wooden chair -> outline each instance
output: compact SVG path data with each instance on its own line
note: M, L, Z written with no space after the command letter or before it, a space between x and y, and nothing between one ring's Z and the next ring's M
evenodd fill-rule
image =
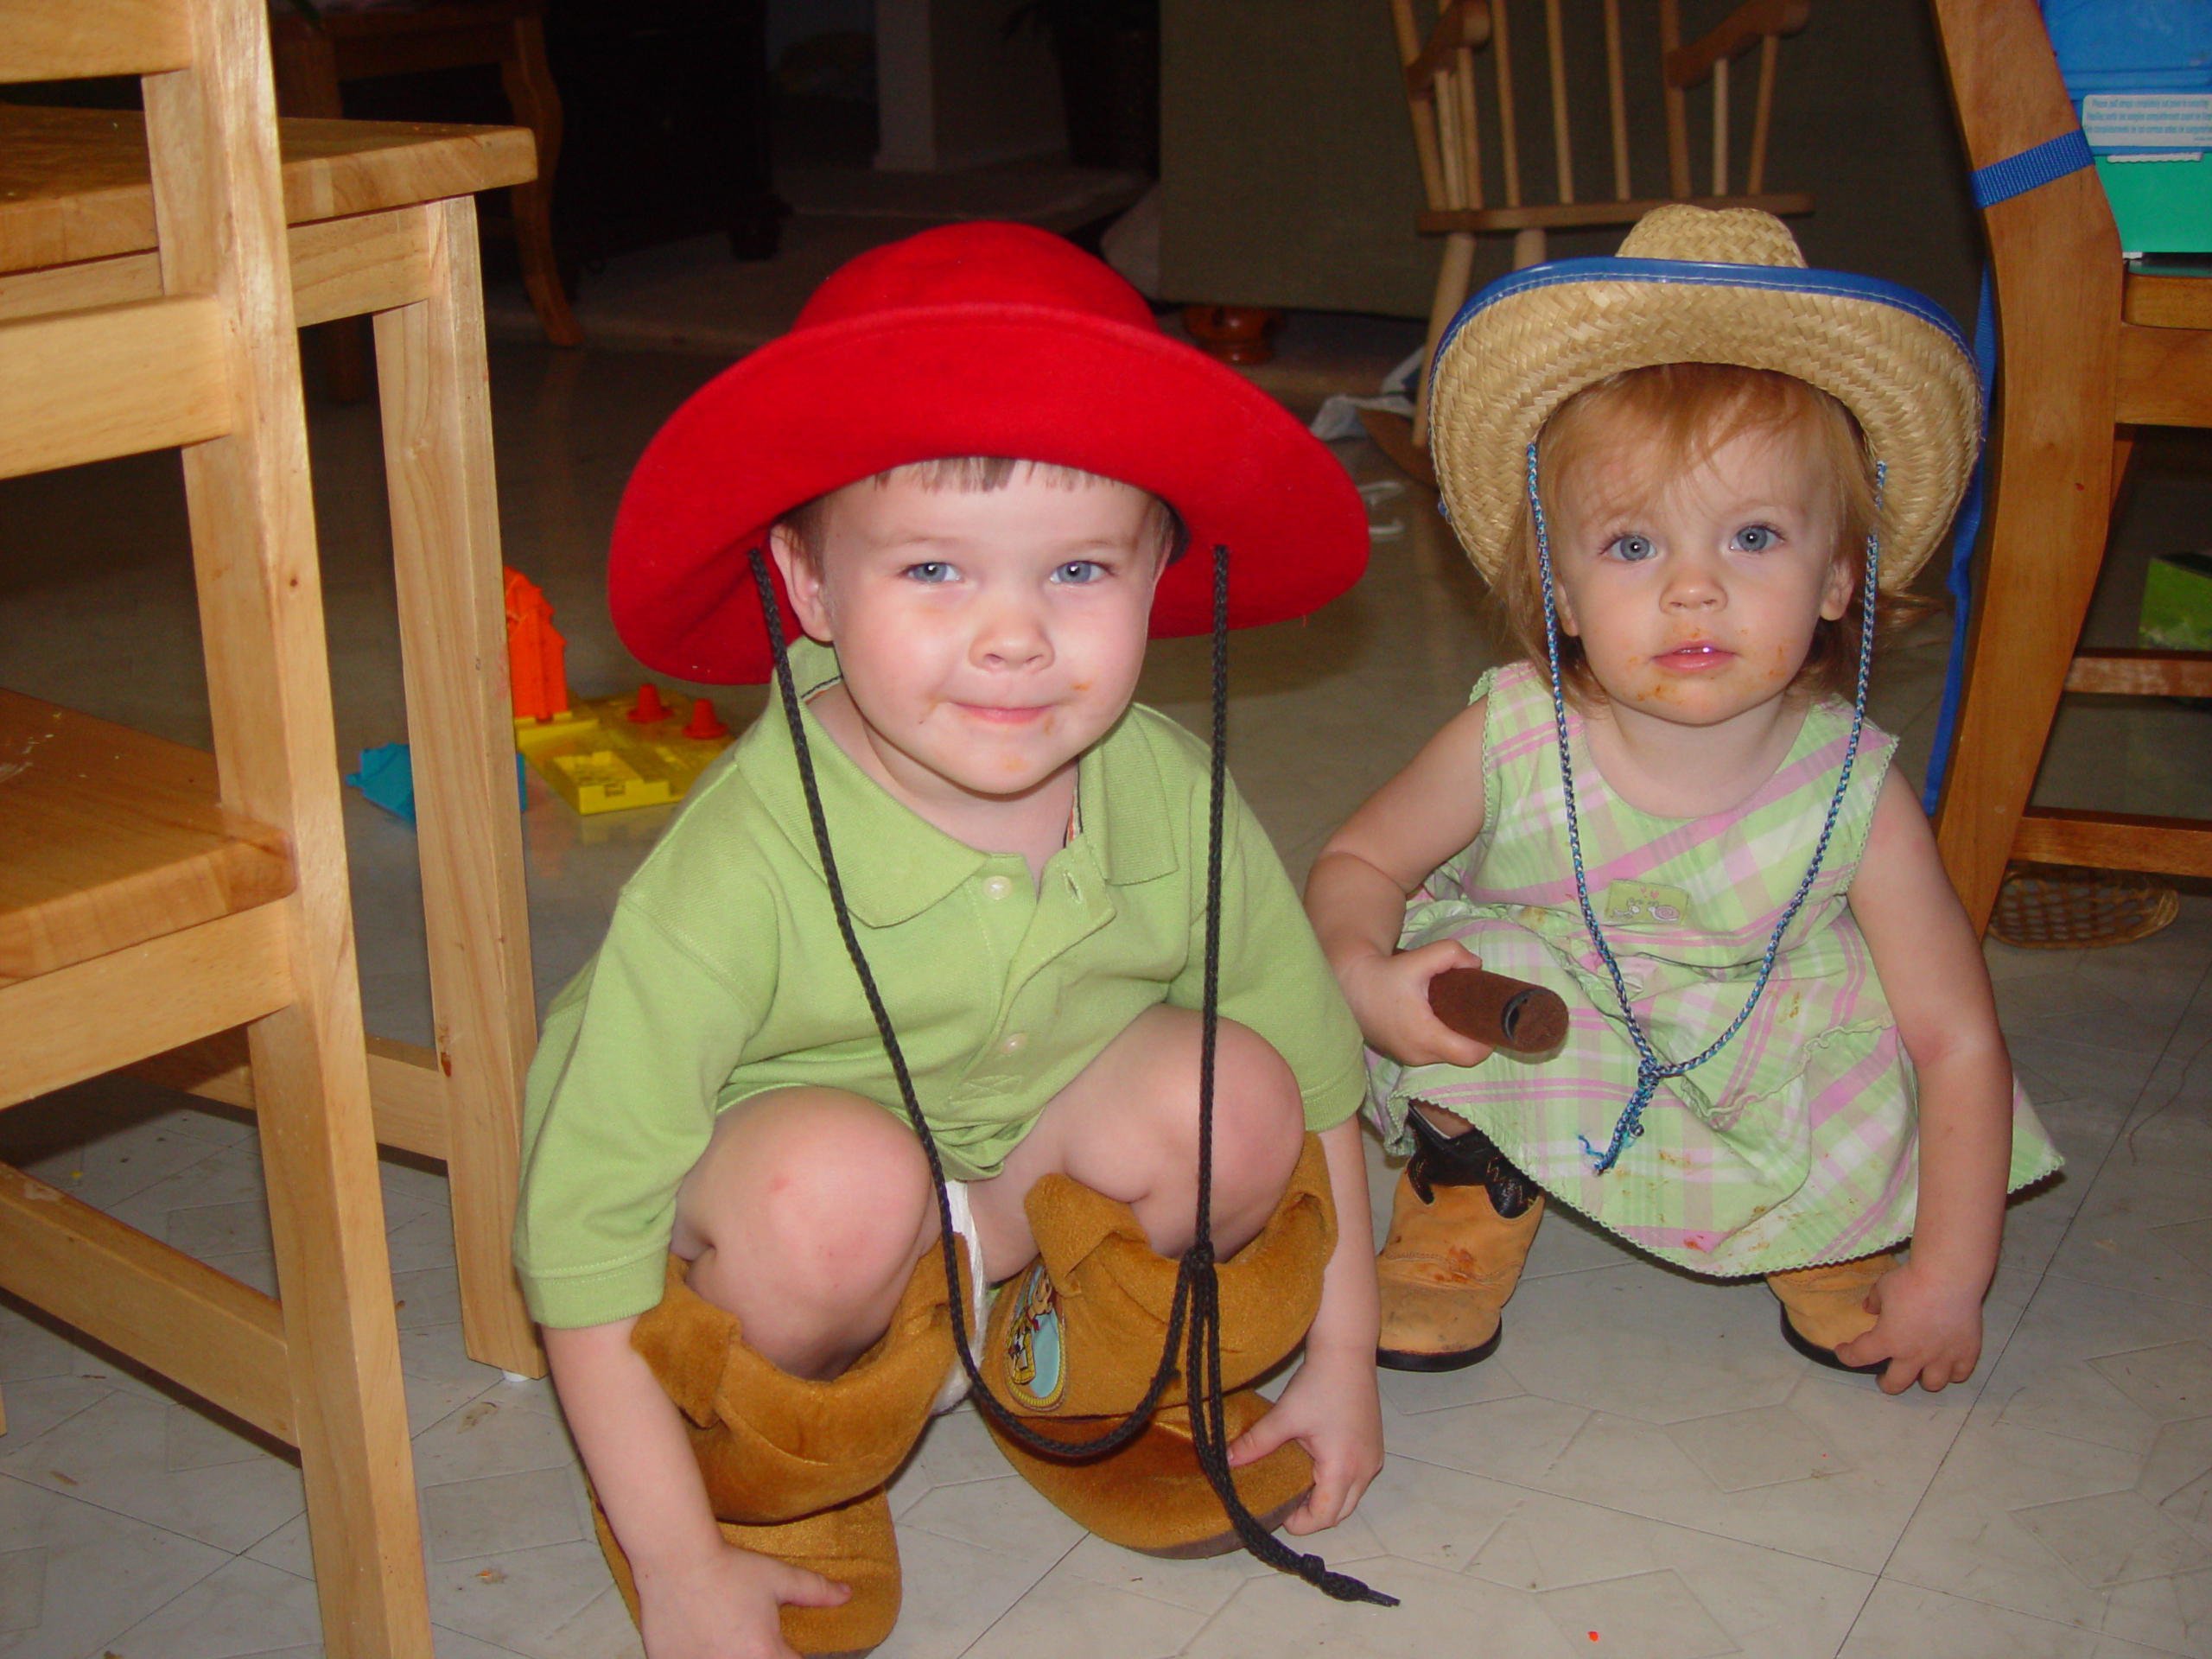
M1602 37L1611 160L1610 194L1578 193L1569 86L1579 79L1561 0L1543 0L1554 200L1525 200L1512 49L1510 0L1441 0L1437 22L1424 41L1410 0L1390 0L1426 200L1416 229L1445 238L1412 426L1373 417L1369 430L1401 465L1427 480L1427 365L1444 329L1469 297L1477 237L1511 232L1516 270L1543 261L1548 230L1630 224L1669 200L1711 207L1750 207L1782 215L1810 212L1810 195L1765 190L1766 160L1780 36L1798 31L1809 18L1810 0L1746 0L1714 29L1688 45L1681 43L1678 0L1657 0L1656 21L1666 150L1666 195L1639 195L1636 188L1620 0L1603 0L1602 19L1577 19L1573 35ZM1761 54L1740 194L1732 190L1730 64L1756 44ZM1711 80L1710 192L1694 195L1687 89ZM1485 47L1487 76L1475 59Z
M432 1651L362 1036L264 0L0 0L0 79L142 74L160 232L160 296L0 321L0 476L171 447L181 448L216 746L209 758L10 692L0 699L0 1108L232 1027L248 1027L281 1301L267 1297L15 1170L0 1167L0 1285L299 1449L327 1653L427 1658Z
M278 102L285 116L340 118L340 83L382 76L482 65L497 67L515 122L531 130L538 161L535 176L510 188L513 231L526 290L549 342L560 346L580 346L584 340L562 283L553 245L550 210L563 129L561 101L548 66L543 34L544 0L425 0L425 3L359 11L325 10L315 23L288 7L271 15ZM359 324L349 321L325 326L326 365L332 395L340 401L356 402L367 396L366 370Z
M1962 689L1936 822L1939 849L1972 921L1985 926L2011 858L2178 874L2212 875L2212 822L2028 807L2028 799L2063 691L2212 697L2212 652L2075 652L2139 424L2212 427L2212 282L2127 271L2109 207L2094 172L2083 168L1996 204L1984 213L2001 342L1983 537ZM1956 111L1973 167L1985 169L2077 126L2034 0L1935 0L1936 18Z

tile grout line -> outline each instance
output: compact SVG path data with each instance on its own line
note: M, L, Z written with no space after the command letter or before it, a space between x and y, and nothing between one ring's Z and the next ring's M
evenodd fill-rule
M999 1615L991 1619L960 1652L963 1656L970 1653L1001 1623L1057 1568L1065 1561L1090 1534L1083 1530L1079 1535L1039 1572L1005 1607ZM917 1526L916 1529L941 1538L947 1535L931 1532L930 1529Z
M1672 1528L1719 1542L1775 1554L1822 1567L1879 1580L1879 1571L1842 1562L1773 1543L1760 1542L1703 1527L1686 1519L1625 1510L1532 1485L1504 1476L1465 1470L1409 1453L1401 1453L1402 1459L1444 1472L1487 1481L1537 1497L1589 1508L1632 1521Z
M196 1548L211 1551L219 1558L204 1572L180 1588L175 1594L94 1643L94 1649L105 1652L130 1629L153 1618L198 1588L236 1558L219 1548L157 1523L110 1510L104 1505L67 1493L58 1493L4 1471L0 1471L0 1482L15 1484L42 1497L64 1499L171 1536Z

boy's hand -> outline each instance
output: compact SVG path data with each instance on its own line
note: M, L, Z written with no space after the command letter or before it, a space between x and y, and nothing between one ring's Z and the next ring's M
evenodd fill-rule
M1481 967L1480 960L1456 940L1442 940L1407 952L1363 957L1344 964L1338 970L1341 988L1369 1044L1406 1066L1444 1063L1465 1067L1478 1064L1492 1052L1490 1046L1451 1029L1437 1018L1428 1004L1429 982L1448 969Z
M780 1632L779 1609L785 1603L823 1608L841 1605L850 1594L849 1589L816 1573L724 1543L717 1552L687 1566L643 1577L639 1581L641 1630L649 1659L798 1659Z
M1978 1362L1982 1339L1980 1293L1972 1286L1945 1280L1907 1262L1883 1275L1868 1294L1866 1306L1878 1316L1875 1325L1859 1337L1838 1345L1835 1355L1847 1364L1863 1365L1890 1362L1878 1384L1886 1394L1903 1394L1916 1380L1929 1393L1968 1379Z
M1271 1411L1230 1446L1228 1460L1232 1469L1252 1464L1294 1438L1305 1447L1314 1465L1314 1484L1306 1501L1285 1522L1285 1530L1297 1536L1326 1529L1350 1516L1382 1461L1382 1432L1372 1344L1361 1351L1315 1350L1310 1345L1302 1363Z

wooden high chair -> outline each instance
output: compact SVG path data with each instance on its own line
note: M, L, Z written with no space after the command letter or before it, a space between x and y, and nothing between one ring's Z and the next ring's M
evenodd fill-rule
M2095 173L2083 168L2000 201L1984 211L1999 331L1998 402L1988 456L1987 507L1963 685L1936 823L1939 850L1974 925L1985 927L2010 858L2179 874L2212 875L2212 822L2028 807L2028 800L2062 691L2212 697L2212 652L2075 652L2138 424L2212 427L2212 282L2127 272L2110 210ZM1968 157L1978 173L2075 130L2077 125L2034 0L1936 0L1935 16Z
M0 0L0 79L142 75L159 230L160 296L0 321L0 476L171 447L181 448L217 753L212 758L11 692L0 693L0 1108L233 1027L247 1027L281 1300L270 1298L19 1172L0 1166L0 1285L299 1449L327 1653L428 1659L431 1648L359 999L264 0Z
M1543 0L1554 200L1523 201L1508 0L1440 0L1437 23L1423 41L1410 0L1390 0L1427 206L1415 220L1420 232L1446 237L1411 426L1369 411L1369 431L1403 468L1433 482L1426 452L1428 368L1443 331L1469 296L1477 236L1512 232L1515 270L1543 262L1548 230L1629 224L1672 200L1708 207L1749 207L1783 215L1810 212L1810 195L1765 190L1766 159L1780 36L1800 30L1810 16L1810 0L1746 0L1714 29L1686 47L1681 41L1679 0L1657 0L1656 18L1667 156L1666 196L1638 196L1634 188L1620 0L1603 0L1602 19L1577 18L1572 45L1560 0ZM1611 147L1611 194L1578 195L1568 94L1575 49L1596 50L1588 36L1603 38ZM1756 44L1761 53L1740 194L1732 191L1730 63ZM1713 86L1709 194L1694 196L1686 91L1708 79ZM1491 94L1480 93L1477 51L1488 47ZM1495 164L1486 164L1481 130L1488 124ZM1503 202L1491 205L1486 169L1496 180Z
M384 452L435 1047L368 1038L368 1072L379 1141L446 1164L464 1341L470 1357L516 1374L541 1375L544 1365L511 1264L523 1076L536 1033L503 622L500 550L474 195L530 176L531 136L523 130L279 118L278 144L289 233L294 316L302 325L370 314L374 317ZM137 113L0 104L0 320L158 297L163 292L145 125ZM243 1031L229 1031L130 1067L164 1085L251 1109L255 1090Z

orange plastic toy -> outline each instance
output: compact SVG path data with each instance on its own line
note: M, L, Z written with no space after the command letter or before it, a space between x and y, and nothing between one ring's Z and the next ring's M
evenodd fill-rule
M565 684L565 641L551 625L552 610L540 589L520 572L507 567L504 572L504 594L508 645L512 702L515 718L546 721L567 712L569 696Z

